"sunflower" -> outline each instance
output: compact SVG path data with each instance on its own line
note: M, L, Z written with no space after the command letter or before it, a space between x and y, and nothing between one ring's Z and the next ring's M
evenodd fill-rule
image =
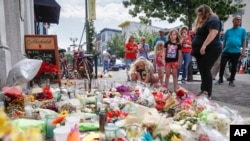
M64 116L68 115L68 111L66 110L62 110L60 113L60 115L66 115Z

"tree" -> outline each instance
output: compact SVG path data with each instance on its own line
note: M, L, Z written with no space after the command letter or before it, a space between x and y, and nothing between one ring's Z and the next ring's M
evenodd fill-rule
M124 49L125 41L125 37L124 35L120 35L116 34L113 38L107 41L107 47L109 47L113 54L114 54L118 57L116 58L123 58L124 56Z
M157 32L153 30L149 30L146 26L145 28L139 27L138 27L136 31L129 33L135 36L135 41L139 43L141 37L145 37L147 45L148 43L151 51L152 49L153 51L154 47L153 45L154 39L158 36L158 32ZM118 35L116 34L113 38L107 41L107 45L112 51L112 53L116 54L118 58L123 58L124 56L124 46L126 41L126 37L123 35Z
M151 51L154 50L154 40L158 35L159 33L153 30L149 30L148 27L142 28L143 27L139 27L138 26L137 31L130 33L134 35L136 39L134 39L138 42L139 42L141 37L144 37L146 40L146 42L149 46Z
M134 17L135 17L139 16L139 20L140 19L142 23L148 23L151 17L152 18L158 18L162 20L166 20L170 23L174 22L175 21L179 18L185 25L188 25L189 29L192 29L192 24L194 20L196 13L195 15L195 10L198 6L202 4L206 4L210 6L213 10L219 17L222 21L226 21L230 15L235 13L245 6L246 4L237 3L233 3L233 0L123 0L123 4L126 8L130 8L128 13ZM144 13L144 15L138 15L142 13Z

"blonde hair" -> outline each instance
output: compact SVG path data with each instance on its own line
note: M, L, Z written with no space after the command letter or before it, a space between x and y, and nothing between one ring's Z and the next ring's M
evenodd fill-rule
M162 41L158 41L155 46L154 49L154 54L156 55L159 51L163 51L164 47L164 44L166 44Z
M134 38L134 43L135 41L135 36L134 35L130 35L130 37L129 35L126 41L126 43L129 43L132 38Z
M139 65L139 64L143 63L145 66L146 73L147 72L154 72L154 67L152 63L153 62L151 62L145 58L141 56L139 57L135 60L136 61L132 63L130 67L130 72L131 74L135 72L136 72L137 68Z
M170 35L173 33L175 33L177 36L176 40L178 44L179 43L181 42L181 37L177 29L173 29L169 31L171 32L168 33L168 41L171 41Z
M197 16L195 22L194 32L196 33L198 29L199 28L207 21L209 17L213 16L218 17L212 10L208 5L204 4L200 5L199 7L197 7L195 11L196 13L201 12L201 16Z

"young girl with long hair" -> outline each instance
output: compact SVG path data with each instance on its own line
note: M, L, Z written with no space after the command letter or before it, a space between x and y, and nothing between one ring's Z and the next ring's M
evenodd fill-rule
M159 80L162 87L164 85L163 82L164 74L164 70L165 68L163 58L164 60L163 52L164 48L164 44L166 44L162 41L158 41L156 44L155 48L154 46L155 62L155 66L158 73Z
M181 46L180 41L181 43L181 38L178 31L175 29L174 29L170 31L168 35L168 42L165 44L163 53L164 57L163 57L162 61L165 62L165 67L166 75L165 80L166 88L168 89L170 74L172 73L174 89L175 92L179 89L177 77L177 74L179 66L181 63Z
M152 63L153 62L151 62L145 58L144 57L140 57L136 59L136 61L131 64L130 72L132 80L133 81L140 81L145 83L149 83L153 84L158 82L158 76L154 74L154 67Z

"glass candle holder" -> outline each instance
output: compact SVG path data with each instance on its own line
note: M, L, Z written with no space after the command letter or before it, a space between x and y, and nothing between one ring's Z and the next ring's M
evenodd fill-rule
M118 133L119 127L118 127L113 124L107 124L105 127L105 141L117 141L118 139Z
M126 134L129 140L131 140L135 141L139 140L143 132L143 131L139 125L129 125L127 128Z
M54 137L54 135L53 131L56 127L56 125L53 125L52 122L56 117L55 115L45 115L45 135L46 139L50 139Z
M89 84L90 83L88 79L84 79L83 82L83 86L85 93L88 93L90 91Z

